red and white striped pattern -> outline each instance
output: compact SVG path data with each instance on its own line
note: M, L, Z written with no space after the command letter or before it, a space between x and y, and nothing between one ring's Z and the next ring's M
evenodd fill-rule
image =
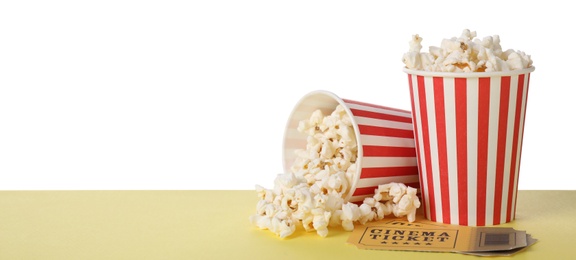
M346 200L353 202L362 202L365 197L372 196L378 185L393 182L401 182L415 188L419 188L418 170L411 113L408 111L355 101L340 98L331 92L323 91L314 91L303 97L293 110L287 125L284 143L284 169L288 172L295 158L294 150L306 148L306 136L296 130L299 121L308 119L314 110L319 109L325 114L330 114L338 104L343 105L347 110L353 122L358 146L357 175Z
M417 75L407 70L412 102L412 112L419 165L424 211L427 218L433 221L451 224L474 226L494 225L508 222L514 219L520 161L529 78L531 68L514 75L492 75L488 77L444 77L429 75Z
M351 193L350 202L361 202L366 197L372 196L378 185L393 182L399 182L415 188L419 188L418 171L411 114L410 111L403 110L344 99L343 101L350 110L355 123L358 128L357 136L359 147L358 155L359 175Z

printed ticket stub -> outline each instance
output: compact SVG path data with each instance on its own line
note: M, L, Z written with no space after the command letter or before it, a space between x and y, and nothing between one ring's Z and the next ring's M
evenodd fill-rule
M359 249L393 250L444 252L452 252L484 256L511 255L535 243L537 241L524 231L519 231L512 228L500 227L473 227L443 224L429 221L420 216L416 222L410 223L404 219L398 218L379 221L356 227L349 238L348 243L356 245Z

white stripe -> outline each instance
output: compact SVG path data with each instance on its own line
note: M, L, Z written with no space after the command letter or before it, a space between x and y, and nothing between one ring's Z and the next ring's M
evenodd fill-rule
M415 144L414 139L410 138L389 137L385 136L363 135L362 135L360 137L362 145L375 145L379 146L402 147L415 147Z
M422 191L422 197L425 202L425 206L426 218L431 219L430 208L430 203L429 192L427 184L426 166L426 159L424 155L424 148L423 141L421 112L420 108L418 86L417 80L417 76L411 75L412 76L414 111L415 119L418 130L416 134L420 144L418 148L420 156L418 159L419 163L420 176L422 181L420 184Z
M394 121L385 120L370 118L358 116L354 116L355 120L358 125L365 125L383 127L399 129L408 130L413 130L413 127L411 123L406 123Z
M518 86L518 76L512 76L510 83L510 90L508 111L506 135L505 158L504 164L502 194L501 217L500 223L506 223L506 219L508 208L508 194L510 181L510 177L512 173L510 172L511 158L513 147L514 125L515 113L516 101Z
M357 183L356 188L362 188L366 187L377 186L383 184L394 182L401 183L411 183L418 182L418 175L410 175L406 176L393 176L389 177L369 178L359 179Z
M413 166L417 166L416 157L362 157L362 168L369 168L388 167L392 167Z
M497 156L498 133L498 121L499 109L500 87L500 77L492 77L490 84L490 98L488 137L488 147L487 170L487 177L486 206L486 225L493 225L494 202L495 192L496 154Z
M514 162L516 165L515 169L516 169L514 181L514 189L512 201L512 209L511 220L515 220L515 210L514 212L515 206L517 193L518 179L520 166L521 152L523 137L523 129L525 117L523 116L525 115L528 90L528 78L529 74L526 74L524 80L522 102L520 114L519 128L518 135L518 145L513 149L517 149L517 155L516 162Z
M478 94L479 90L478 85L478 79L467 79L467 137L468 175L467 190L468 188L468 226L477 226L477 220L476 216L477 206L477 185L478 167L477 169L478 143ZM479 195L483 197L483 194Z
M456 124L455 91L455 83L453 78L444 78L444 104L445 108L446 138L447 161L448 181L450 205L450 218L451 224L459 225L459 214L458 202L460 198L458 191L458 164L456 141Z
M352 109L357 109L362 110L379 113L383 114L387 114L404 117L411 118L411 114L408 110L407 112L397 111L389 109L377 108L369 106L365 106L357 104L350 103L346 103L349 108Z
M430 153L432 173L434 198L435 200L436 217L438 221L442 221L442 200L441 202L442 193L439 176L438 148L437 136L436 127L435 108L434 104L433 81L433 77L426 77L424 80L426 88L425 96L426 96L429 135L430 143Z

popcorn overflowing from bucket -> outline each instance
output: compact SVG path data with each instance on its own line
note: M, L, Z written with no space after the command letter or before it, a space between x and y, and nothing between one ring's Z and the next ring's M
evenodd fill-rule
M259 200L256 206L256 213L250 217L251 223L262 229L267 229L282 238L292 235L296 231L296 226L300 223L306 231L314 231L322 237L328 236L328 227L342 226L347 231L353 230L355 223L365 224L366 222L383 219L385 215L393 214L398 217L406 216L410 222L415 220L416 209L420 207L420 202L416 194L417 190L400 183L395 182L379 185L373 197L367 197L360 206L344 199L349 193L356 174L358 147L352 121L344 108L339 104L330 115L324 116L320 110L315 110L308 120L301 120L296 130L307 135L306 149L296 150L296 158L290 172L278 175L275 180L273 189L266 189L260 186L256 187Z
M528 68L532 66L532 61L530 56L521 51L517 51L510 49L503 51L500 42L500 37L497 35L484 37L482 40L476 38L477 32L464 29L460 37L455 37L448 39L444 39L441 43L440 47L430 46L428 53L420 51L422 47L421 43L423 39L417 34L412 36L409 51L403 55L403 61L407 69L443 72L487 72L516 70Z
M423 214L430 220L447 224L474 226L496 225L512 221L515 217L518 184L530 75L535 69L530 56L520 51L502 50L498 35L475 40L476 33L465 29L460 37L443 40L440 47L430 47L428 54L420 52L422 38L415 34L410 43L410 50L402 56L406 67L402 70L407 73L412 109L412 121L417 150Z

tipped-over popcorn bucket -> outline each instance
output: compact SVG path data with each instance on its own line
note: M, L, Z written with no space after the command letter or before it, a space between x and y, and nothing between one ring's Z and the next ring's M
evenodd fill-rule
M516 200L526 105L530 73L535 69L531 67L526 69L502 72L484 72L462 73L432 72L403 69L408 75L412 105L412 112L419 165L421 190L424 210L426 217L433 221L451 224L474 226L494 225L509 222L515 218Z
M311 114L316 110L320 110L326 115L332 113L338 105L342 106L346 111L352 122L358 148L355 173L348 192L343 196L346 202L362 202L365 197L372 196L378 185L393 182L399 182L415 188L419 188L418 171L411 115L409 111L344 99L330 92L320 90L309 93L302 98L295 106L287 123L284 139L283 154L284 171L289 172L296 158L296 150L306 148L307 140L307 135L297 130L300 121L309 119Z

